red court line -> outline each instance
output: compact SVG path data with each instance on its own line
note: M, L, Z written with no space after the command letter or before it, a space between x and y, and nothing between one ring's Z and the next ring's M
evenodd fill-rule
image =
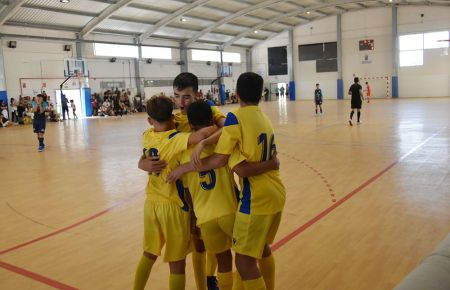
M396 161L391 164L372 177L341 199L328 208L323 211L313 218L283 238L272 245L272 250L277 250L298 235L307 229L327 215L339 206L361 191L363 189L372 183L383 175L389 170L400 162L401 162L415 151L424 145L447 127L444 128L433 134L426 139L422 142L414 147Z
M298 228L289 234L278 241L272 246L272 250L277 250L298 235L307 229L327 215L339 206L348 200L359 192L366 187L372 183L397 164L399 162L396 161L385 168L377 174L362 184L344 197L338 201Z
M118 202L112 206L102 211L82 220L78 222L58 230L40 237L15 246L4 250L0 251L0 255L7 253L37 242L43 240L61 233L73 228L74 228L94 219L99 217L117 207L124 204L137 195L142 193L142 191L140 191L133 194L128 198L122 201Z
M1 251L0 254L1 255L15 250L26 246L37 242L48 238L70 229L78 226L96 218L108 212L116 206L112 207L107 209L103 211L89 217L83 220L71 225L53 232L24 243L20 244L8 249Z
M78 290L78 288L73 287L51 279L43 276L39 274L23 269L7 263L0 261L0 267L16 273L47 285L57 289L68 290Z

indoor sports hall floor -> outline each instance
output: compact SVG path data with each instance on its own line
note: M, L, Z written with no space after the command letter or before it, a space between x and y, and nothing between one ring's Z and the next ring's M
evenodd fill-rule
M281 225L274 245L277 268L277 289L310 289L333 290L391 289L425 257L450 231L450 98L431 99L376 100L363 106L362 125L348 126L349 101L324 101L324 116L315 116L313 101L278 101L261 104L274 124L282 174L287 191L287 200ZM32 289L131 289L135 269L141 254L143 230L143 208L146 174L136 168L141 149L141 134L147 127L146 114L141 113L121 118L113 117L51 123L47 125L45 153L37 153L37 141L30 125L0 129L0 266L0 286L1 290ZM158 262L153 269L147 289L168 289L168 266ZM187 289L195 289L189 257L188 262ZM226 112L236 107L227 106L220 108Z

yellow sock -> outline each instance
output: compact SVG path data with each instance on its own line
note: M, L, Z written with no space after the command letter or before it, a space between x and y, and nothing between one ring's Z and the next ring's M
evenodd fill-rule
M136 270L134 284L134 290L137 290L144 289L151 271L152 267L155 262L155 260L149 258L143 255L140 260L140 261Z
M232 290L233 284L233 274L230 270L230 272L226 272L224 273L218 272L218 276L217 274L218 280L218 285L220 290Z
M266 290L266 286L262 277L259 277L259 278L251 280L243 280L244 288L246 290Z
M206 264L205 260L206 256L205 252L200 253L193 250L192 255L192 260L194 272L195 280L197 286L197 290L206 290L207 288L206 270L205 269Z
M169 283L169 289L172 290L183 290L185 289L185 285L186 279L185 274L170 274Z
M233 282L233 286L232 290L244 290L244 286L241 278L238 272L237 271L233 273L234 275Z
M207 252L206 255L206 276L215 276L216 271L217 267L217 259L215 254Z
M259 268L265 283L268 290L274 290L275 280L275 262L273 254L269 256L258 260Z

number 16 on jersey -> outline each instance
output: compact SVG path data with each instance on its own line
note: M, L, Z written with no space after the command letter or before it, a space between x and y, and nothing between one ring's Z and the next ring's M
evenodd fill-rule
M274 135L272 134L270 138L270 142L269 149L268 151L268 141L267 134L265 133L263 133L258 136L258 144L262 144L262 152L261 161L266 161L271 159L273 154L276 150L276 146L274 142Z

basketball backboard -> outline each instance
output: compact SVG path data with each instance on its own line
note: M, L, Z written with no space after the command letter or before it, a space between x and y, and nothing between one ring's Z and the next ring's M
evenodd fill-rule
M64 76L67 77L72 76L70 77L75 77L81 75L85 77L89 77L89 73L86 60L82 59L64 59Z

